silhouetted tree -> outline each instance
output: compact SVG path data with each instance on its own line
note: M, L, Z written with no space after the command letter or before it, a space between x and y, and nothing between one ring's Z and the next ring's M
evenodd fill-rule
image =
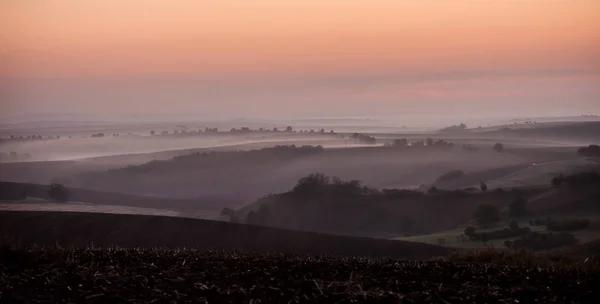
M513 221L510 222L509 227L510 230L515 230L519 229L519 227L518 222L513 220Z
M246 219L246 224L255 225L257 225L258 224L257 215L255 211L252 210L247 214Z
M228 216L230 217L234 215L235 213L235 211L233 209L229 208L225 207L227 208L222 209L221 214L221 216Z
M504 148L503 144L501 143L496 143L493 147L493 149L497 152L503 152Z
M600 158L600 146L596 145L590 145L587 147L585 147L578 149L578 154L581 156L587 157L591 157Z
M315 173L300 179L297 184L293 189L293 192L298 194L305 195L315 195L321 193L324 189L329 183L330 181L329 177L321 173Z
M288 132L293 132L293 128L291 126L287 126L285 131Z
M48 193L51 198L59 202L66 202L69 198L70 194L68 189L64 186L60 184L55 183L51 184L51 185Z
M480 188L482 192L487 192L488 188L486 183L482 182L480 184Z
M500 220L500 213L499 208L492 204L482 204L477 207L476 214L475 214L478 221L478 223L483 225L487 228L488 224L496 222Z

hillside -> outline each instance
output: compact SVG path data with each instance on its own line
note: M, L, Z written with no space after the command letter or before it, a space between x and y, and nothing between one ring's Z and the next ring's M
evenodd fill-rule
M96 246L143 247L147 248L156 246L174 248L186 247L190 248L243 250L254 252L276 252L298 254L411 258L423 258L446 255L451 249L430 245L389 240L340 236L287 230L215 221L156 216L55 212L0 212L0 222L4 237L18 241L22 245L54 245L84 247L92 244ZM23 223L37 223L34 225L23 225Z
M178 211L198 211L219 210L224 205L233 203L220 198L210 197L200 197L196 199L177 199L125 194L74 188L69 187L69 201L91 203L106 205L164 209ZM18 201L27 197L51 200L49 193L50 185L44 185L7 182L0 182L0 200L13 200Z
M478 205L488 203L504 208L518 198L536 196L545 189L528 188L505 191L496 191L472 193L465 191L438 191L434 193L425 193L417 191L392 189L380 190L362 186L358 181L346 182L317 174L301 179L292 191L268 196L240 209L236 210L236 216L250 220L249 216L256 218L257 223L276 227L343 234L388 237L409 234L429 233L453 228L471 218ZM302 184L309 182L309 189L301 189Z
M170 160L154 161L145 164L104 171L79 174L55 180L69 187L133 194L145 196L164 196L182 199L204 196L217 197L238 202L237 206L251 202L268 193L277 193L285 191L294 185L299 178L314 172L322 172L348 180L361 180L372 187L385 188L402 188L431 183L443 173L456 168L471 172L524 164L533 162L522 156L509 153L497 153L490 148L476 153L465 152L458 148L451 150L443 150L432 148L396 149L387 147L320 149L316 147L291 147L280 146L260 150L200 153L176 157Z

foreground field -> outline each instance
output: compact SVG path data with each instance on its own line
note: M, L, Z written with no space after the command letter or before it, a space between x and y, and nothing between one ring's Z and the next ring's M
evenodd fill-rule
M425 262L352 258L338 258L239 253L235 252L153 249L120 249L62 249L4 250L1 255L0 272L0 302L32 301L37 302L104 302L109 303L134 302L223 303L262 303L353 302L428 303L594 303L600 296L600 292L597 288L600 278L597 273L577 270L559 270L433 261Z

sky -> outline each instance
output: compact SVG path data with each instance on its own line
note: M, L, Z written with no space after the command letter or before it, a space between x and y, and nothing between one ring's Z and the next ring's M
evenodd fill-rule
M514 0L494 1L440 0L196 0L0 0L0 115L4 118L32 115L68 114L79 115L168 115L183 114L216 117L377 116L420 115L425 118L443 116L527 116L600 114L600 0Z

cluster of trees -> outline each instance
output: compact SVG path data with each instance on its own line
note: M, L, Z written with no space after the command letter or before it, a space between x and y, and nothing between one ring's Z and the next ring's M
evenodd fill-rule
M232 128L228 131L231 133L236 133L267 132L274 132L297 133L315 133L324 134L328 132L324 129L317 130L313 129L309 130L294 130L292 126L288 126L283 130L278 129L280 128L275 127L271 129L264 128L252 129L250 127ZM164 136L172 134L176 135L183 134L206 133L218 133L220 129L216 128L210 128L208 127L204 129L200 129L196 131L180 130L176 129L173 133L169 133L169 131L161 131L159 135ZM155 130L151 130L150 133L153 136L159 134ZM327 133L332 134L335 134L334 130L331 130Z
M476 152L480 150L478 148L471 145L465 144L463 144L462 148L464 151L471 152Z
M466 124L462 123L458 125L454 125L447 127L446 127L438 131L441 132L447 133L462 132L467 131L468 128Z
M551 220L547 221L545 225L549 231L557 231L561 232L568 231L573 231L587 229L590 227L591 223L588 219L565 219L563 220Z
M587 147L583 147L579 149L578 150L578 154L581 156L587 157L600 158L600 146L598 145L590 145Z
M56 137L50 136L44 137L41 135L35 135L21 136L17 136L11 135L9 139L12 140L33 140L52 139L60 139L60 136L54 136Z
M512 249L539 250L546 250L566 246L574 245L578 242L575 236L569 233L544 233L534 232L523 236L513 241L505 241L504 244L507 247Z
M95 133L90 136L95 138L99 137L104 137L105 135L105 134L101 132L99 133Z
M500 209L495 205L486 203L478 206L475 212L475 216L479 224L487 228L488 225L498 222L501 218ZM526 216L529 214L527 208L527 200L523 198L518 198L513 202L509 205L509 209L508 213L510 217L515 217L517 218Z
M480 241L485 242L498 239L504 239L524 235L530 233L531 229L528 227L520 227L516 221L512 221L507 228L500 229L491 231L481 232L477 232L476 228L469 226L465 228L464 235L468 237L471 240L476 241Z
M359 133L353 133L350 137L350 139L355 140L368 144L376 144L377 142L376 138L375 138L371 136Z
M26 161L31 159L32 158L30 154L28 153L20 153L12 151L12 152L7 153L3 152L0 152L0 161Z
M300 179L292 190L292 194L304 199L319 198L327 195L331 195L337 197L364 195L380 193L377 189L373 189L363 185L359 180L343 181L337 177L330 177L320 173L314 173Z
M600 175L597 171L593 170L588 172L583 172L567 176L561 174L551 179L551 184L556 187L565 184L571 187L579 187L597 183L600 182Z
M421 140L410 143L407 139L404 138L400 139L396 139L392 141L383 144L388 147L402 148L403 147L412 147L419 148L423 147L442 148L447 148L449 149L454 147L453 143L442 140L433 140L432 138L428 138L424 140Z
M261 205L256 211L252 210L246 215L245 223L253 225L262 225L264 226L269 225L269 210L268 206L264 205Z

